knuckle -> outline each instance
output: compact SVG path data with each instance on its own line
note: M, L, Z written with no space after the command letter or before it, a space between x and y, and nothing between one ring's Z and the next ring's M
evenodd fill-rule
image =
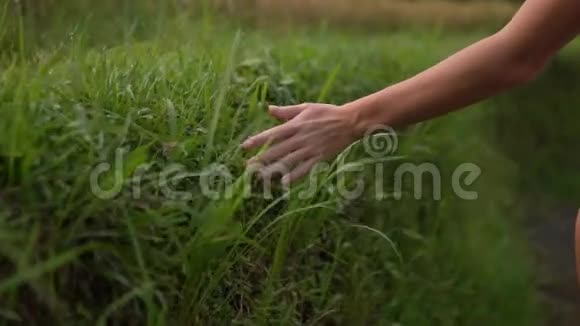
M298 122L297 124L293 119L291 122L287 123L285 128L288 133L293 133L297 131L298 131L301 126Z

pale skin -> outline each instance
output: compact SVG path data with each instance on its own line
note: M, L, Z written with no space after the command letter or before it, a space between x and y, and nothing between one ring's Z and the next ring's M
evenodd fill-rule
M270 106L270 114L284 123L249 138L241 144L244 149L253 149L268 145L268 149L248 160L248 164L260 164L262 174L266 176L278 171L284 171L282 182L287 185L302 178L320 161L333 158L351 144L365 135L366 131L379 124L400 127L424 121L452 112L533 80L555 53L580 34L580 0L527 0L511 21L500 31L462 50L431 68L413 77L368 96L340 106L317 103L308 103L286 107Z

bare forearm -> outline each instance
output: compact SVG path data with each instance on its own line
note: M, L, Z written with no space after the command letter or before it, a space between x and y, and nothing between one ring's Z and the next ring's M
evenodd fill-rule
M376 124L386 124L398 127L430 119L464 107L489 97L524 82L533 77L538 70L540 65L519 60L515 52L506 45L501 32L472 45L433 67L414 77L376 93L346 105L345 108L352 111L357 129L359 133Z
M577 17L580 10L580 3L576 0L528 0L510 23L501 31L461 51L430 69L412 78L344 106L345 111L352 122L355 133L360 137L370 125L386 124L398 127L422 121L454 111L487 98L532 79L540 70L547 60L580 32L580 24Z

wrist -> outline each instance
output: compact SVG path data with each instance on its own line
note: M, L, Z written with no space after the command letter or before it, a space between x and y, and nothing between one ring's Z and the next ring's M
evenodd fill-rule
M342 105L341 108L344 112L349 125L349 129L354 138L357 140L363 137L371 126L373 122L368 119L369 114L366 113L366 105L359 100L352 102Z

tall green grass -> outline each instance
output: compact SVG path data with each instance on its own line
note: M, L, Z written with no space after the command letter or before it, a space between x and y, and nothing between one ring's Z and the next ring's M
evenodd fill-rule
M495 118L497 122L496 126L500 147L504 152L509 153L512 159L520 165L522 177L520 184L521 192L530 197L543 196L549 201L570 205L580 205L580 174L577 169L580 164L580 154L573 149L580 139L577 133L577 124L580 118L578 94L580 90L580 61L578 57L579 42L576 42L564 50L560 56L553 60L550 66L537 81L513 93L508 97L500 97L494 101L498 113Z
M27 324L78 324L219 325L227 324L318 325L532 325L539 321L532 291L527 256L511 216L515 169L488 141L489 103L476 109L404 131L396 157L384 163L386 193L392 193L392 172L400 161L436 163L444 172L442 201L412 198L375 200L371 187L358 200L348 201L320 186L308 201L296 196L305 184L295 186L289 196L276 188L271 198L243 196L244 186L258 191L262 185L244 178L244 154L237 144L248 135L276 123L266 116L266 103L286 104L321 99L338 104L373 91L425 68L473 36L452 36L452 42L441 42L442 35L424 31L378 36L317 29L281 33L258 31L242 27L220 26L220 17L206 16L200 21L188 16L140 16L143 32L137 32L130 10L108 17L120 25L109 28L131 32L111 34L100 43L100 25L82 24L72 26L49 19L36 24L52 27L41 32L22 19L22 47L3 53L0 78L0 318L7 322ZM232 197L214 200L202 194L198 175L183 175L183 171L198 173L219 162L232 171ZM449 176L455 166L466 161L479 163L484 174L474 187L480 192L478 201L463 201L452 194ZM105 162L119 169L105 171L99 177L101 186L113 188L120 179L120 192L108 199L98 198L91 189L91 174ZM159 177L167 169L170 188L189 192L189 198L172 197ZM363 180L372 185L376 178L370 172L348 176L347 185ZM364 157L360 145L339 159L360 163ZM80 30L59 40L53 31ZM317 177L322 181L334 182L332 170ZM140 196L135 197L135 183L141 183ZM95 16L93 22L106 22L105 17Z

